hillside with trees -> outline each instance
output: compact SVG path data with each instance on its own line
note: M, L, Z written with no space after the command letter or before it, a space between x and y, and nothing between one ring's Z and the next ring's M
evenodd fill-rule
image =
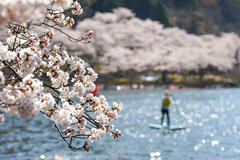
M88 13L89 14L82 17L88 16L92 17L96 12L110 12L113 8L123 7L131 9L135 13L138 18L145 19L150 18L151 20L155 20L161 22L166 27L170 27L175 26L187 30L187 32L197 34L203 34L210 33L218 35L222 32L235 32L240 33L240 0L129 0L86 0L84 6Z

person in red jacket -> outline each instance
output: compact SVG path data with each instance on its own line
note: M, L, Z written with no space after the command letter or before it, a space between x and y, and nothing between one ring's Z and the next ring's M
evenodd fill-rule
M98 86L96 85L94 92L93 90L92 93L95 97L98 93L98 89L99 90Z

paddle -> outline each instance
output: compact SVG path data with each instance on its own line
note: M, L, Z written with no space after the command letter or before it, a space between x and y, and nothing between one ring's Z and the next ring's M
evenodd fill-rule
M175 105L176 111L176 112L180 118L181 122L182 125L183 123L185 118L184 117L181 113L182 113L180 110L179 104L178 106L177 103L175 102L177 102L176 98L172 95L171 96L174 102L173 105Z

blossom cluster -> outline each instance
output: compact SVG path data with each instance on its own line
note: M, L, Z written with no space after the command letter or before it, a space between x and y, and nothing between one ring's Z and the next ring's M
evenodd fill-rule
M74 19L68 16L66 18L65 13L70 11L73 15L79 15L83 13L83 9L82 9L80 4L76 1L74 2L71 0L62 0L64 1L56 0L50 0L49 11L47 15L47 17L55 22L55 23L62 24L65 26L71 27L75 22Z
M121 132L117 129L114 133L114 126L109 123L118 117L118 113L122 110L122 105L115 103L111 106L107 103L106 99L103 95L95 96L91 93L95 88L95 82L99 75L84 61L79 57L71 55L63 48L58 44L53 44L55 26L61 27L70 26L74 23L73 19L69 17L65 17L65 13L71 11L73 15L78 15L83 12L80 5L77 1L67 0L50 0L47 12L46 21L36 25L39 26L43 25L51 27L39 34L35 33L23 24L8 24L9 31L8 32L9 36L5 42L0 42L0 111L10 115L16 115L23 118L33 117L41 113L52 121L63 139L72 150L77 149L71 145L73 139L78 138L85 139L91 142L98 140L103 137L107 132L115 138L121 136ZM89 31L80 41L84 43L88 39L92 38L93 32ZM86 141L81 149L88 150ZM3 115L0 115L0 123L4 120ZM51 28L52 23L56 24ZM58 127L63 128L62 132ZM65 32L68 37L72 37Z
M49 0L7 0L1 0L0 3L0 22L9 21L16 21L20 22L34 18L34 19L43 17L44 15L45 7L48 3L49 5Z
M2 0L4 1L0 1L0 21L7 21L9 20L21 22L28 20L37 19L43 18L48 13L49 18L56 20L56 22L65 23L63 24L71 26L74 22L73 18L67 17L65 19L65 14L63 13L70 12L74 15L79 15L83 13L83 10L80 5L79 2L71 0ZM48 11L52 11L50 12L46 12L46 6L48 6Z

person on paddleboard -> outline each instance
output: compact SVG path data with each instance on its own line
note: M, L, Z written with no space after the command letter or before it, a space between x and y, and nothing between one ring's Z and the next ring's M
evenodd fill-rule
M161 120L161 124L163 127L163 123L165 115L167 116L167 126L169 129L170 125L170 121L169 108L172 102L171 103L170 94L168 91L165 91L164 95L164 99L162 101L162 106L161 111L162 115Z

